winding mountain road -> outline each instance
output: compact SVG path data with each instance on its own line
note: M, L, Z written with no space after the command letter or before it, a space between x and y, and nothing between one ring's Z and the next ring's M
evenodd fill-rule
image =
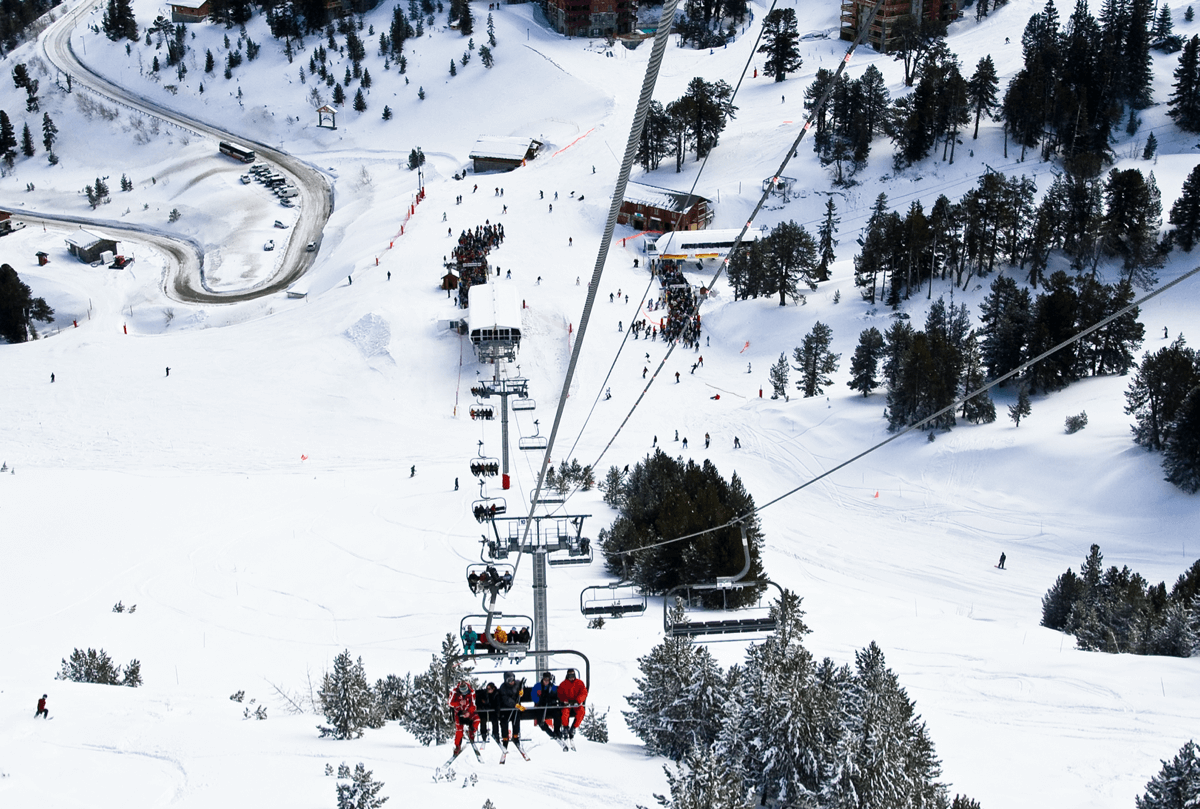
M333 209L332 189L325 175L300 160L266 145L216 127L154 103L119 86L92 71L77 59L71 43L71 35L82 19L101 4L92 0L85 0L52 24L41 37L41 46L46 59L70 78L73 86L93 92L123 106L160 119L169 124L217 140L231 140L253 145L259 160L288 176L300 191L297 200L300 214L279 266L270 278L249 288L225 292L212 291L205 279L201 244L152 228L32 213L22 217L30 221L76 222L131 234L163 251L172 263L164 277L163 289L168 296L191 303L230 303L254 299L286 289L308 270L318 253L305 252L309 241L320 243L320 235Z

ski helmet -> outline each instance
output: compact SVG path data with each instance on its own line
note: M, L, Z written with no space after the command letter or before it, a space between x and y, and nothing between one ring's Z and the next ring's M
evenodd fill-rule
M504 682L515 682L515 674L510 671L504 673Z
M552 683L554 679L553 673L547 671L542 674L542 679L549 679Z
M470 685L468 681L462 679L458 686L458 691L463 694L466 694L470 692Z
M572 668L567 670L566 675L566 679L574 679L576 675L576 671Z

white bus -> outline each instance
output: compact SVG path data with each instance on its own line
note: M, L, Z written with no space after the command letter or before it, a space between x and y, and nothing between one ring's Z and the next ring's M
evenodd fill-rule
M226 141L219 142L219 150L221 153L239 160L245 163L253 163L256 158L255 151Z

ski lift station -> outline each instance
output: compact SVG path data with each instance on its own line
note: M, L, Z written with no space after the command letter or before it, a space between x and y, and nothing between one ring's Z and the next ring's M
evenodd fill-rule
M646 240L645 251L652 266L659 261L676 261L710 259L723 259L728 255L741 231L737 229L719 229L692 231L674 231L662 234L652 241ZM747 244L758 239L761 231L754 229L748 229L743 240Z
M494 364L500 361L515 361L521 337L521 306L516 292L509 286L490 283L471 285L468 294L468 321L470 338L478 360L483 363Z

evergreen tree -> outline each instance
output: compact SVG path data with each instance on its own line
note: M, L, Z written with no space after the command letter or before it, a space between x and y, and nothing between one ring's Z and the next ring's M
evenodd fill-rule
M983 387L986 381L981 352L974 331L966 339L962 353L963 366L959 394L965 396ZM993 423L996 418L995 407L989 393L985 391L964 401L960 413L965 420L976 424Z
M367 105L362 88L360 87L356 92L353 104L353 109L357 112L361 113L366 111Z
M1148 137L1142 154L1142 160L1151 160L1155 158L1157 150L1157 140L1153 132L1151 132Z
M1173 24L1170 7L1168 3L1163 3L1155 20L1151 38L1154 43L1165 39L1173 34Z
M729 119L735 117L736 107L731 103L732 87L722 80L710 83L699 76L689 81L687 93L676 102L676 113L683 128L683 135L690 138L698 160L707 155L718 143L720 134L725 128Z
M1146 784L1146 792L1135 800L1136 809L1190 809L1200 804L1200 760L1195 743L1189 739L1171 762L1163 761L1163 768Z
M33 298L31 288L21 281L16 271L8 263L0 264L0 338L10 343L26 342L31 335L36 336L33 321L52 322L54 311L42 297Z
M945 802L945 787L935 781L940 774L940 766L926 728L894 673L886 667L882 650L873 642L857 654L854 676L849 697L852 731L858 743L852 754L850 780L859 806L938 806Z
M385 105L385 106L382 112L382 118L386 121L391 120L393 114L389 106Z
M670 799L656 795L659 804L667 809L698 809L702 807L721 807L725 809L755 809L756 803L744 787L742 773L718 754L710 750L693 750L687 753L673 773L668 765L663 767L671 793Z
M455 61L452 58L450 61L449 72L452 77L457 75L457 69Z
M345 92L341 83L337 83L334 88L332 99L334 103L340 106L345 104Z
M1042 600L1042 614L1041 625L1048 628L1062 631L1067 628L1070 615L1075 603L1081 600L1086 585L1069 567L1066 572L1060 576Z
M1018 389L1018 395L1017 402L1009 406L1009 417L1013 421L1015 426L1019 427L1020 420L1031 413L1031 403L1027 386L1023 385Z
M373 781L373 771L366 770L363 763L359 762L350 776L348 783L343 782L341 776L336 788L337 802L337 809L378 809L387 801L389 797L379 797L378 793L385 783Z
M670 154L672 138L671 131L671 120L660 101L651 101L643 127L636 158L644 171L649 172L657 169L664 157Z
M0 156L10 170L15 162L17 142L14 128L6 112L0 109Z
M86 651L75 648L68 659L61 660L61 668L55 679L83 683L122 685L121 669L115 665L105 650L87 649ZM137 667L135 673L141 668Z
M639 677L635 677L636 691L626 698L631 710L622 712L629 728L646 746L648 753L680 761L692 750L705 751L710 749L721 726L724 686L720 669L706 647L695 644L689 637L667 637L647 655L638 659ZM682 607L674 606L673 621L682 619Z
M827 201L824 218L818 232L818 241L817 246L818 260L813 281L822 282L830 279L830 266L836 258L835 248L839 242L834 238L840 219L836 216L837 210L831 196Z
M764 75L774 77L776 82L783 82L789 73L795 73L800 70L803 62L798 49L799 37L795 10L790 8L776 8L767 15L763 23L763 35L764 43L757 51L768 55L764 65Z
M1032 305L1031 297L1027 289L1017 287L1016 281L1007 276L999 276L992 282L989 294L981 304L981 330L983 337L981 347L984 363L992 377L1002 376L1021 365L1026 356Z
M325 674L318 696L322 709L329 726L318 726L322 737L330 736L337 739L360 738L367 727L378 727L382 725L378 700L366 678L361 658L354 662L347 650L335 657L333 671Z
M1188 253L1200 238L1200 165L1193 168L1184 182L1181 193L1172 207L1168 220L1174 227L1170 237Z
M1192 22L1194 19L1194 12L1193 7L1189 5L1185 11L1184 20L1187 22Z
M999 83L994 63L989 53L978 62L975 72L970 79L967 86L967 96L970 107L974 114L974 128L973 139L977 139L980 120L983 115L990 115L997 105L997 95Z
M215 57L210 49L206 51L204 72L210 74L215 70Z
M1167 480L1189 494L1194 494L1200 490L1200 382L1184 398L1178 409L1163 450L1163 465ZM1191 656L1190 646L1188 652L1177 656Z
M1126 392L1126 413L1135 417L1133 428L1134 442L1151 450L1162 450L1169 443L1175 421L1185 398L1200 382L1200 362L1195 351L1187 346L1180 336L1171 345L1145 355Z
M638 463L631 471L623 487L623 505L610 530L602 530L599 539L608 571L632 579L647 593L663 593L679 585L692 582L709 581L738 572L745 563L740 528L728 523L734 516L751 512L754 503L736 473L726 482L711 461L683 463L658 450ZM766 585L757 585L722 594L711 592L701 593L696 600L710 608L735 607L755 603ZM750 546L750 570L746 580L759 582L765 577L760 560L761 534L757 519L743 520ZM626 571L628 557L623 552L658 543L661 537L690 534L704 530L709 531L686 541L660 545L632 555L632 566ZM717 531L708 530L715 525L726 525Z
M1152 172L1148 180L1137 169L1113 170L1109 174L1105 186L1106 212L1101 225L1102 246L1108 255L1121 257L1128 274L1128 281L1146 290L1153 285L1155 278L1154 270L1163 264L1158 248L1158 233L1161 228L1161 198Z
M802 392L806 399L823 393L825 388L832 383L831 375L837 370L841 354L831 353L832 329L818 320L803 340L802 345L794 350L793 359L797 364L796 369L801 372L801 380L797 382L797 386Z
M779 224L772 230L762 251L765 260L759 269L761 275L760 290L765 295L779 294L780 306L786 305L787 296L797 301L801 296L798 285L803 282L810 289L816 289L814 274L817 262L815 242L805 228L792 220Z
M481 62L485 68L490 69L494 64L494 58L490 47L486 45L481 45L479 51L479 53Z
M136 42L139 38L137 23L133 13L131 0L108 0L105 12L102 19L102 29L107 37L113 41L128 39Z
M786 395L789 372L789 365L785 353L781 352L779 359L771 368L769 372L769 381L772 386L773 392L772 398L777 399Z
M441 655L432 655L430 665L426 672L413 677L406 714L400 724L413 735L423 745L440 745L451 739L454 733L454 723L447 706L447 689L470 675L459 659L461 651L457 637L447 633L442 643Z
M25 157L33 157L35 150L32 134L27 122L23 125L22 142L22 152Z
M491 13L488 13L486 28L488 36L488 45L492 48L496 48L497 42L495 35L494 22Z
M1179 127L1185 131L1192 132L1200 131L1200 35L1195 35L1183 46L1174 75L1175 80L1174 92L1168 101L1168 113Z
M851 378L847 384L853 389L862 393L865 398L872 390L878 387L880 383L877 377L879 360L884 355L884 338L877 328L871 327L861 332L858 344L852 357L850 369Z
M380 714L383 720L388 721L402 720L408 714L408 704L413 687L411 674L406 674L404 679L390 674L385 678L377 680L374 689L380 708Z
M874 306L876 300L879 274L886 272L886 255L888 251L887 236L888 215L886 194L880 193L876 200L865 229L860 253L854 258L855 270L855 286L859 288L863 299Z

